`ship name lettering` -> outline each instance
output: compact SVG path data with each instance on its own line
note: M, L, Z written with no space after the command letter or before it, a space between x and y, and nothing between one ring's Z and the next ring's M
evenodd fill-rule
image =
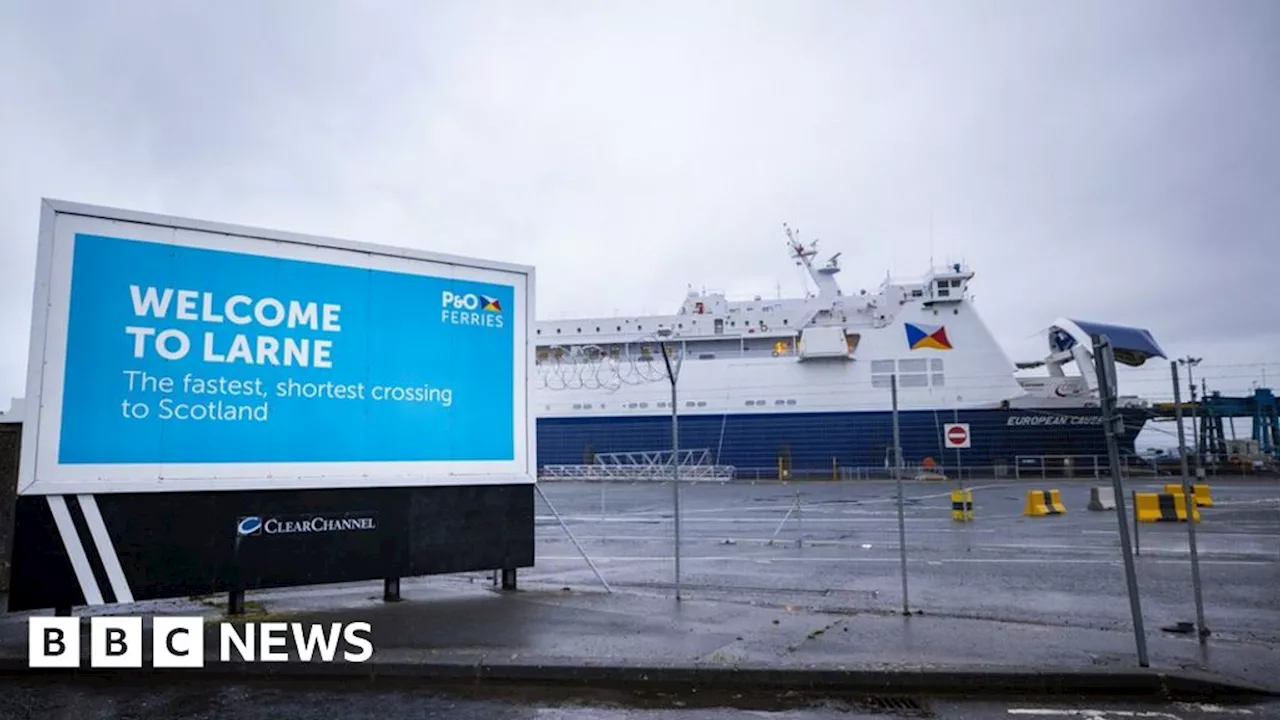
M1071 425L1095 425L1100 424L1101 420L1100 416L1076 416L1054 415L1046 415L1042 416L1016 416L1008 418L1006 426L1048 426Z

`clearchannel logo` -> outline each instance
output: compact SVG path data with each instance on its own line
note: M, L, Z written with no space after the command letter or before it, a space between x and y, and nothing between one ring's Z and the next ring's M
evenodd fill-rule
M238 624L226 621L217 622L216 636L203 617L155 616L151 622L151 666L159 668L199 668L215 658L220 662L314 662L313 658L326 663L341 661L355 663L367 662L374 654L371 625L367 622L335 623L266 622ZM102 616L90 618L89 649L89 668L143 668L143 649L147 644L143 617ZM81 651L81 619L76 617L29 617L28 666L34 668L79 668L84 660ZM217 638L219 652L206 654L206 634Z
M335 517L322 515L296 516L273 516L264 518L260 516L250 516L238 518L236 525L237 535L243 537L263 535L280 535L314 533L372 531L377 529L376 515L370 514L362 515L346 515Z
M441 292L442 301L441 322L448 324L494 328L504 328L503 312L499 299L475 293L459 294L446 290Z

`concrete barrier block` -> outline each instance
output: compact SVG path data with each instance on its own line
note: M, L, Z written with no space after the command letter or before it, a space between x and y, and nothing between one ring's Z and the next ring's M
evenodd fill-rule
M1188 518L1188 505L1186 496L1181 493L1135 493L1134 498L1136 515L1139 522L1185 522ZM1190 506L1192 521L1199 522L1201 517L1193 500Z
M1034 517L1065 514L1066 509L1061 500L1060 491L1056 489L1046 490L1028 490L1026 504L1023 511L1024 516Z
M1090 491L1091 492L1088 510L1093 511L1099 511L1114 510L1116 506L1115 492L1113 487L1092 487Z
M1196 506L1201 507L1212 507L1213 503L1210 486L1208 484L1199 483L1191 485L1192 492ZM1168 484L1164 486L1164 492L1170 494L1181 494L1183 491L1181 483L1177 484Z

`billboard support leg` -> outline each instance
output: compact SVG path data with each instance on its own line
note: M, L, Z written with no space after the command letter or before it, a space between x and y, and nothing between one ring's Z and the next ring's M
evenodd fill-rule
M227 616L239 616L245 614L245 607L244 590L237 589L230 591L228 597Z
M384 578L384 602L397 602L401 600L400 585L400 578Z
M517 589L517 570L514 568L503 568L501 572L501 582L502 590L507 591L513 591Z

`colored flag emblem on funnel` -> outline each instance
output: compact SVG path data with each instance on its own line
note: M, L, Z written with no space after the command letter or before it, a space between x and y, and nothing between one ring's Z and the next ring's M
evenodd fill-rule
M944 326L935 326L909 323L905 323L906 334L910 350L924 349L951 350L952 346L947 337Z
M483 302L483 310L493 312L501 312L501 307L498 299L482 295L481 297Z

